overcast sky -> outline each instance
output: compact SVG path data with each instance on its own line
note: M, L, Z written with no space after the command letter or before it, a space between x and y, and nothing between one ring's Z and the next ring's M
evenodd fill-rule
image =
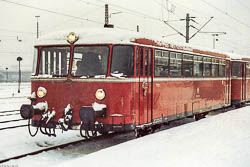
M186 17L186 13L190 13L190 16L195 17L194 22L190 22L193 27L199 28L208 21L210 17L214 17L202 30L202 32L225 32L228 34L218 36L218 40L215 45L216 49L224 51L248 55L250 56L250 0L125 0L52 0L0 0L0 60L0 69L4 69L7 67L11 69L16 69L17 63L16 58L19 56L23 57L22 68L30 69L33 57L33 45L36 38L36 16L40 15L39 22L40 36L45 35L49 33L63 29L69 29L77 27L103 27L104 21L104 4L108 2L110 13L115 13L111 15L110 22L117 27L136 31L136 25L140 25L140 31L157 36L164 36L171 41L185 42L185 38L179 35L172 29L166 25L163 21L169 21L168 23L181 33L185 34L185 21L178 21ZM213 48L213 36L209 33L199 33L189 41L192 44L199 45L208 48ZM190 27L190 35L194 34L197 30ZM17 38L22 41L20 43Z

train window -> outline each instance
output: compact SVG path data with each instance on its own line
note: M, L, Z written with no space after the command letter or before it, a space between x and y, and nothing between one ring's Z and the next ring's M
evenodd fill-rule
M145 76L148 76L148 50L145 50L145 63L144 61L145 67Z
M39 62L39 74L44 75L64 76L68 75L67 74L69 65L70 49L69 47L45 47L41 49L41 52Z
M203 66L202 57L200 56L194 56L194 76L199 77L201 77L203 72Z
M137 77L139 73L139 52L140 54L139 48L137 48L136 53L136 73Z
M34 51L33 62L32 71L32 75L35 75L36 73L37 62L38 54L38 48L35 48Z
M211 58L205 57L204 58L204 63L203 68L204 66L203 71L204 72L203 75L206 76L211 76L212 63L211 65L212 61L211 63L212 59Z
M133 73L134 69L134 51L133 47L129 46L114 46L113 48L111 64L111 73L123 74L125 76L133 76L134 72Z
M212 61L213 62L212 65L212 76L216 76L215 77L219 76L219 68L218 59L213 58Z
M240 62L232 62L232 76L235 77L242 77L242 65L241 67L242 63Z
M250 77L250 63L246 63L246 76L249 77Z
M108 66L108 62L109 48L106 46L77 46L74 48L74 52L72 66L72 74L73 76L84 77L95 77L105 75L106 77Z
M155 76L166 76L164 77L168 76L168 66L169 58L168 51L164 51L156 50L155 53Z
M183 56L179 53L177 53L171 52L170 55L170 75L173 76L181 76L181 68L182 62L181 57Z
M152 51L150 48L148 55L149 59L148 57L148 62L149 68L148 66L149 72L149 76L151 76L152 72Z
M225 75L225 61L224 60L220 60L219 65L219 76L224 77Z
M193 69L193 57L192 55L188 55L184 54L183 57L183 65L182 63L183 71L183 76L186 77L192 77Z

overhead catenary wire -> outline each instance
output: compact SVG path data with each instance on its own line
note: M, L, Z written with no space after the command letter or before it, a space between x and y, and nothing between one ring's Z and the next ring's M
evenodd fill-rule
M37 7L29 5L19 3L6 0L0 0L0 1L16 5L21 6L28 8L36 9L37 10L46 12L54 14L63 16L68 17L74 18L76 19L83 20L94 23L98 24L102 24L103 26L103 23L101 22L90 19L77 16L75 16L68 14L58 12L50 10ZM117 28L131 31L136 31L134 30L133 30L126 28L118 26L116 26Z
M226 12L218 7L217 7L214 5L210 3L205 0L200 0L205 3L209 6L215 9L223 14L227 16L233 20L244 26L248 28L250 28L250 25L249 25L237 18L231 15L227 12Z

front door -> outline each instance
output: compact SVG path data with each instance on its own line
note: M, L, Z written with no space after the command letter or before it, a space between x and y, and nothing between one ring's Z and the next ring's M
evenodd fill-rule
M138 54L140 55L138 56L139 62L139 66L140 66L138 74L139 76L139 115L139 124L144 124L148 123L152 121L152 103L151 105L152 97L152 80L153 82L152 75L152 49L146 48L139 48Z

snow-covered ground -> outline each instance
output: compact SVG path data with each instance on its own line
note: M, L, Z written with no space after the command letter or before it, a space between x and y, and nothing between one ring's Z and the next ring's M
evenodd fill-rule
M93 153L83 157L68 161L64 163L56 165L54 166L59 167L78 166L81 164L87 165L89 167L135 167L142 166L153 167L153 166L176 167L250 167L250 106L221 114L201 120L200 121L187 124L140 138L112 147Z
M209 116L205 119L176 127L140 138L132 140L128 139L124 139L124 141L118 141L124 138L130 138L125 135L123 138L112 138L108 141L104 141L97 143L91 143L92 145L85 143L74 146L70 146L64 149L60 149L46 152L33 156L29 156L18 160L13 160L5 163L2 165L9 165L21 167L28 167L30 166L43 167L55 166L60 167L77 166L81 165L91 167L116 167L155 166L184 167L188 166L197 167L250 167L250 106L213 116ZM0 131L1 136L0 149L0 160L9 157L66 142L81 139L78 131L70 131L62 134L60 130L57 131L57 137L48 137L39 133L34 138L29 136L27 127ZM30 93L30 83L21 84L21 93L17 94L17 83L0 83L0 111L18 109L24 103L30 103L26 98ZM101 150L96 152L89 154L88 147L93 147L89 150ZM20 116L11 116L7 119L20 119ZM0 117L0 121L6 120L7 118ZM114 143L123 143L113 147ZM101 148L107 149L96 149L97 145Z

